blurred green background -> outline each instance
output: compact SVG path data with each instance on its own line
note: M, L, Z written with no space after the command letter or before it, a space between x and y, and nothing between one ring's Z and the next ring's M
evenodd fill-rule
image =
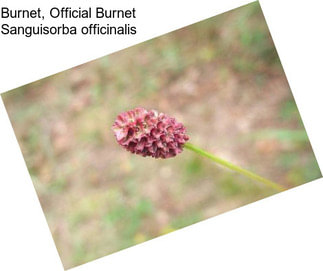
M187 150L173 159L159 160L132 155L118 146L110 128L117 114L138 106L154 109L175 117L186 125L192 142L209 151L257 173L289 187L297 186L317 178L321 175L259 5L257 2L187 27L19 88L3 95L4 101L64 266L69 268L172 231L273 194L271 189L230 171L223 169Z

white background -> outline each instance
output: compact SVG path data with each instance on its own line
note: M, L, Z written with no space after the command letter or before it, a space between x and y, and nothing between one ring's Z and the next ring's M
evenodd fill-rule
M75 270L323 270L323 220L322 216L323 202L323 179L290 190L183 229L75 268ZM93 59L223 12L249 2L240 0L202 1L115 1L109 5L100 0L84 1L51 1L29 0L28 4L22 0L1 0L1 5L20 8L63 6L67 4L77 6L104 6L108 8L137 8L137 18L134 22L138 28L138 35L134 37L105 38L101 37L86 38L82 37L66 38L52 37L28 39L21 37L0 38L0 92L11 89ZM63 270L59 257L4 107L0 100L0 260L0 270ZM260 2L269 27L321 169L323 165L322 92L322 68L323 54L321 1L273 0L264 0ZM81 20L74 23L85 24Z

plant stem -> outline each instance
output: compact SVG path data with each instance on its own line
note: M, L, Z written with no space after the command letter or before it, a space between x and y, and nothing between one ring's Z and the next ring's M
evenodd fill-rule
M268 179L262 177L248 170L244 169L229 162L210 153L190 143L185 143L184 146L185 148L195 152L196 153L208 158L221 165L237 172L250 178L254 180L262 183L275 189L275 190L282 191L286 190L286 188Z

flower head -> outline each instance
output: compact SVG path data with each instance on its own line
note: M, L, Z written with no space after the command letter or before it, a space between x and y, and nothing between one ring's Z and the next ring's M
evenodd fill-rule
M186 135L186 130L182 123L177 122L174 118L168 116L163 113L159 113L154 110L147 110L143 108L135 108L135 109L119 114L112 127L117 141L123 147L130 152L144 156L150 156L156 158L168 158L173 157L182 152L184 143L190 138Z

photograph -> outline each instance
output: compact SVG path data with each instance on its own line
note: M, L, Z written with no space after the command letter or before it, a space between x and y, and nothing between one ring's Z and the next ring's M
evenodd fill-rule
M1 95L55 244L65 269L71 268L130 247L314 180L322 176L296 104L259 3L251 3L196 23L6 92Z

